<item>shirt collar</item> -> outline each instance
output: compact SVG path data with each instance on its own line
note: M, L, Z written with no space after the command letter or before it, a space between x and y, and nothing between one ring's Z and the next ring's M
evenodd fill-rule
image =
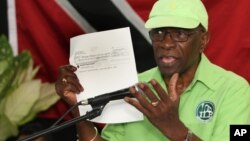
M217 89L216 88L215 84L214 83L215 78L216 80L216 75L214 75L213 66L214 66L205 55L206 54L202 53L201 58L201 60L197 69L195 75L194 79L191 84L192 85L198 81L201 82L209 88L213 90Z

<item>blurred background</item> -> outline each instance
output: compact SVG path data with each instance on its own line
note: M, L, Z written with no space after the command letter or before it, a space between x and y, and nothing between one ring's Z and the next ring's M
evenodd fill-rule
M58 74L58 70L59 66L68 64L70 43L70 38L79 35L94 32L124 27L130 27L138 73L155 66L152 49L147 30L144 28L144 24L155 0L65 0L0 0L0 34L5 35L12 49L13 54L13 58L26 51L28 51L33 62L32 67L38 71L34 73L33 80L40 80L41 85L46 84L50 85L47 90L49 94L54 94L53 86ZM250 20L250 0L244 0L239 1L233 0L219 0L215 1L203 0L209 14L209 29L211 33L211 39L209 44L205 51L205 53L211 61L246 78L250 83L250 33L249 35L250 27L248 24ZM47 128L59 118L69 107L61 100L55 97L47 106L36 112L28 119L17 125L17 131L9 133L6 137L9 141L14 140L19 136L33 133ZM70 141L75 140L76 133L73 126L52 134L45 140L59 140ZM64 120L69 120L72 118L69 114ZM44 91L39 91L42 96ZM98 125L100 130L103 125ZM1 132L0 137L1 141L1 134L8 134ZM10 87L6 85L6 90ZM0 123L2 117L0 113ZM4 101L2 97L0 101Z

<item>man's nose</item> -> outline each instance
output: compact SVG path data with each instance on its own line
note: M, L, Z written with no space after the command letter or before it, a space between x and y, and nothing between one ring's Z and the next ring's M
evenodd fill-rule
M171 49L175 47L175 42L172 37L170 33L166 33L166 34L162 42L163 44L164 49Z

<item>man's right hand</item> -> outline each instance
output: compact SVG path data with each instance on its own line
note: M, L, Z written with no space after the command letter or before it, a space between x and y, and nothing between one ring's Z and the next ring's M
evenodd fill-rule
M77 68L71 65L64 65L66 66L61 66L59 69L59 74L55 83L55 88L58 95L66 102L71 106L75 105L77 102L75 93L76 94L78 94L83 91L83 88L79 81L79 80L75 73L74 73L77 69Z

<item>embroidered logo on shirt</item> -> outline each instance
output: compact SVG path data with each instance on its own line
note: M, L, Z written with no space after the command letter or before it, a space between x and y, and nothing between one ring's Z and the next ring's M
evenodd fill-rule
M201 102L197 107L196 112L196 117L200 120L204 122L207 122L211 120L213 116L215 108L213 103L209 101L205 101Z

